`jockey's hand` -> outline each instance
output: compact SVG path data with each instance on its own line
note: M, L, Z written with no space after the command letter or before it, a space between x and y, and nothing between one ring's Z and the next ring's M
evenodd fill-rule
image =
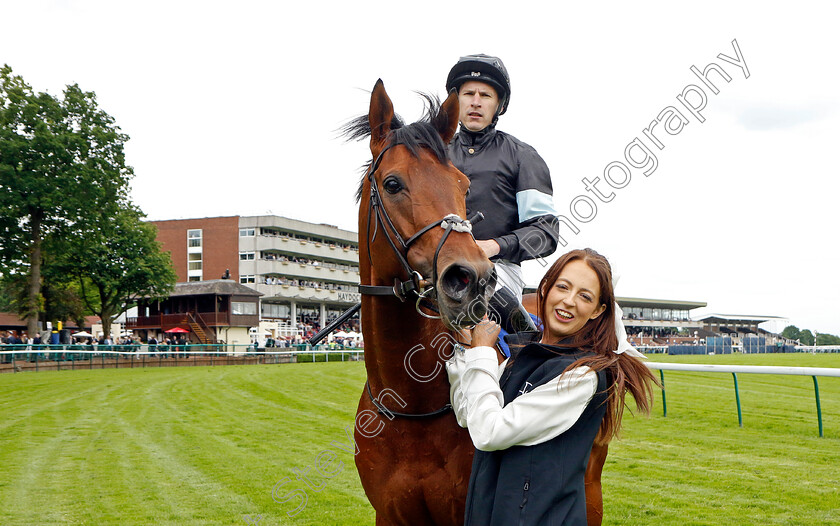
M489 258L493 257L499 254L500 250L499 244L495 240L489 239L491 240L476 240L476 244L484 251L486 257Z

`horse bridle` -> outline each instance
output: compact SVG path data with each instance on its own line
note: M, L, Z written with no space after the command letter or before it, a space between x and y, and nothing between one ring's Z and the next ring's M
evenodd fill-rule
M402 236L396 228L385 208L374 177L384 155L390 148L400 143L386 145L373 162L367 176L371 188L367 222L368 258L372 265L370 246L375 238L380 225L385 232L385 237L409 279L404 281L396 278L393 286L359 285L360 294L379 296L394 296L404 302L410 294L417 294L416 311L426 318L440 319L440 316L430 316L421 310L420 304L430 293L434 292L438 277L438 257L443 245L453 230L472 234L472 223L482 220L484 215L477 211L468 221L455 214L451 214L422 228L406 240ZM446 229L438 244L433 259L431 284L407 261L407 254L412 244L429 231L438 226ZM371 217L375 212L375 223L373 235L371 238ZM433 305L425 305L429 308L436 311ZM399 245L395 242L392 233Z
M397 276L393 286L358 285L361 294L377 296L395 296L404 302L410 294L417 294L416 309L419 314L427 318L438 319L441 316L431 316L422 311L420 305L430 292L434 292L438 277L437 267L439 254L443 245L453 230L472 234L472 223L482 220L484 215L478 212L469 219L463 219L455 214L451 214L422 228L405 241L394 225L385 208L374 177L385 152L400 143L393 143L384 147L372 164L367 176L371 189L367 223L368 257L372 264L370 248L380 225L385 232L385 237L403 268L409 276L409 280L401 281ZM435 251L432 267L433 278L430 285L422 276L407 260L407 254L412 244L424 234L438 226L443 227L445 231ZM449 412L453 407L448 403L435 411L420 414L396 412L386 408L372 393L370 385L366 380L366 391L372 402L380 414L412 419L418 419L435 417ZM371 216L375 212L376 224L371 238ZM387 229L389 229L399 244L395 243ZM438 311L433 305L424 305L432 310Z

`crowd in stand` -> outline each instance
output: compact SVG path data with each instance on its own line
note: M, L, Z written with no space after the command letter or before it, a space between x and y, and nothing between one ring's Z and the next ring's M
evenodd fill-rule
M321 326L318 318L310 316L303 315L298 322L296 326L297 331L294 336L286 337L280 336L276 338L269 336L263 341L255 341L257 348L264 347L268 348L273 347L289 347L293 345L302 345L321 331ZM361 332L358 320L349 320L333 331L333 336L327 341L341 346L345 348L359 348L363 347L363 342L361 338ZM348 334L352 335L354 333L359 336L347 336Z
M295 256L288 256L281 254L277 254L269 252L262 252L262 260L289 262L305 265L317 266L342 270L358 270L356 267L346 264L335 263Z
M697 344L700 342L696 337L670 335L654 336L654 335L639 333L641 334L629 335L628 340L633 346L661 346L681 344L682 345L692 345Z
M261 279L261 283L272 285L282 285L308 287L313 288L329 290L336 290L352 292L357 292L358 288L354 285L344 284L327 283L318 281L290 279L282 276L266 276Z
M314 243L324 244L344 249L358 251L358 247L350 244L332 240L326 241L322 239L314 238L306 236L293 236L281 232L263 228L260 232L260 235L271 237L275 237L292 240L304 241Z
M623 312L622 319L627 320L682 321L689 321L690 317L688 311L675 309L671 310L667 309L660 311L658 315L654 315L658 309L628 307Z
M255 338L252 344L256 349L265 348L287 348L296 345L302 345L306 344L307 340L316 334L320 331L320 324L311 317L303 316L296 327L297 331L293 336L285 336L279 335L275 338L269 334L265 339Z

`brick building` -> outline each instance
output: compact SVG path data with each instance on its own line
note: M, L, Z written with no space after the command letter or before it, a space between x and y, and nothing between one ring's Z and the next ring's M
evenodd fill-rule
M263 294L260 304L261 331L268 329L276 336L293 332L300 323L320 328L359 301L358 238L356 233L325 224L317 224L271 215L259 216L240 216L154 221L163 250L170 252L179 282L215 280L228 273L230 278Z

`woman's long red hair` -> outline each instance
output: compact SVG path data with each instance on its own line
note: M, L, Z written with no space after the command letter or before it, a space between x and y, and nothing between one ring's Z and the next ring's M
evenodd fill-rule
M600 290L599 303L606 308L598 318L589 320L579 332L574 335L569 346L593 353L574 362L567 370L586 365L595 371L606 370L608 386L607 410L596 440L598 444L605 444L619 434L627 391L631 393L639 411L648 414L653 401L653 386L658 384L656 378L640 359L629 356L625 353L617 354L613 352L619 347L615 329L615 301L611 268L606 258L595 251L588 248L570 251L559 258L549 269L541 281L537 293L540 318L545 319L546 297L567 264L572 261L582 260L598 275ZM543 341L547 341L547 329L543 323Z

